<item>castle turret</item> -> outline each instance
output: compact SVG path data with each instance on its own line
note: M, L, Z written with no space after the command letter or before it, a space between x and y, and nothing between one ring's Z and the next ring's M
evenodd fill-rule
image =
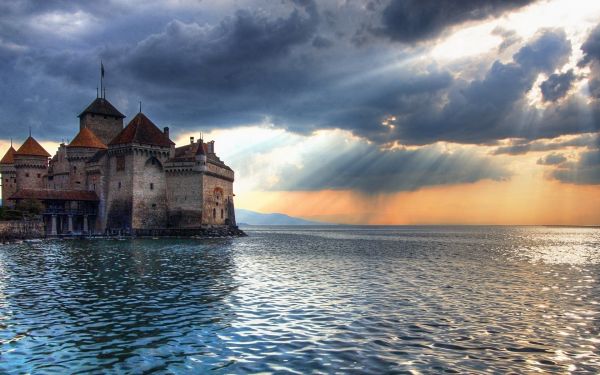
M29 136L20 148L14 154L14 164L16 172L16 190L27 189L40 189L44 188L44 183L43 176L48 172L48 159L50 155L33 137Z
M70 144L66 146L67 161L68 160L70 169L69 174L69 183L71 189L80 190L87 190L85 165L86 161L93 157L98 151L107 149L107 147L89 128L85 127L80 130L80 131Z
M84 111L79 114L80 124L80 131L84 128L88 128L100 139L103 144L109 144L123 129L123 119L126 117L121 113L104 97L99 97L94 100Z
M199 172L203 172L207 171L207 156L205 147L206 147L202 139L198 139L198 146L195 155L195 163L194 170Z
M13 202L8 200L9 197L16 192L17 187L16 182L16 171L14 165L14 156L15 150L12 145L10 147L4 156L0 161L0 171L2 184L2 206L12 206Z

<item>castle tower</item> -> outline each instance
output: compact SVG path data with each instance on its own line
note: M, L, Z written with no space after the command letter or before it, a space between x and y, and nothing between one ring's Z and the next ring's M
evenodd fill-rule
M106 150L107 146L96 136L90 128L84 126L77 135L66 148L67 160L68 160L70 169L69 174L69 181L70 189L77 190L88 190L86 182L86 162L100 150Z
M15 203L7 199L16 192L17 187L16 182L16 171L14 165L14 156L15 150L12 145L10 147L4 156L0 161L0 174L2 189L2 205L6 207L12 207Z
M206 172L207 170L207 158L205 146L206 147L202 139L200 139L198 141L198 147L196 151L195 158L195 163L194 170L198 172Z
M167 227L167 197L166 178L163 165L172 156L174 144L168 137L168 131L163 132L140 111L130 122L109 144L107 152L108 160L108 177L106 225L108 229L119 228L127 228L136 233L146 230Z
M78 116L80 120L80 131L84 128L89 128L100 140L105 145L109 144L123 129L123 119L126 117L121 113L104 97L97 98L82 112Z
M43 176L48 172L48 159L51 155L30 135L20 148L14 154L14 164L16 175L16 190L29 189L44 189L44 181Z

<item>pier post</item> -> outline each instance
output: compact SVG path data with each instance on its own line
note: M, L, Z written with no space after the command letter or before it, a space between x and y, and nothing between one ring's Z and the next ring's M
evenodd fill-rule
M88 215L84 215L83 218L83 230L86 234L88 231Z
M57 235L57 217L56 215L52 215L51 218L51 227L50 234L54 236Z
M68 215L68 232L73 232L73 215Z

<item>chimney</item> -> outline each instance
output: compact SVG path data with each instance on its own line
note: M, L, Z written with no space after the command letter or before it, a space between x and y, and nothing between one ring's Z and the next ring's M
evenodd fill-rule
M192 135L190 138L190 144L193 144L194 142L194 138Z
M215 141L212 141L208 142L208 148L209 153L213 153L213 154L215 153L214 149L214 145Z
M171 139L169 137L169 127L164 127L164 134L167 138Z

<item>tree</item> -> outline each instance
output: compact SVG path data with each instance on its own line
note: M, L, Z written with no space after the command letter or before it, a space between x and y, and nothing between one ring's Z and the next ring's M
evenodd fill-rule
M43 205L39 200L33 199L24 199L26 200L19 201L16 206L16 209L23 212L24 214L28 214L30 216L38 215L42 213L43 209Z

